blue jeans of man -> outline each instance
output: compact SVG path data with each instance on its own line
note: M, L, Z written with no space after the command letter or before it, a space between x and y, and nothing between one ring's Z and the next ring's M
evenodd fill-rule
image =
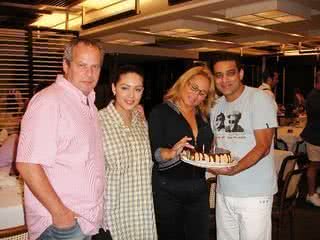
M90 240L91 238L91 236L84 235L77 221L75 224L75 225L69 228L63 229L56 228L54 225L50 225L40 236L38 239L39 240L58 240L62 239L75 240Z

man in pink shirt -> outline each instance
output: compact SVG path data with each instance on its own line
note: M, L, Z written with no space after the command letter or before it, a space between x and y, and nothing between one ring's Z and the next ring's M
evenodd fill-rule
M17 168L25 182L25 203L26 217L30 239L91 239L92 235L96 234L102 223L103 209L104 174L104 160L102 151L101 134L97 110L94 104L95 95L94 89L99 78L103 52L99 45L93 41L84 39L76 39L67 44L65 49L63 63L64 76L58 75L55 83L38 93L31 99L26 112L22 120L20 137L17 155Z

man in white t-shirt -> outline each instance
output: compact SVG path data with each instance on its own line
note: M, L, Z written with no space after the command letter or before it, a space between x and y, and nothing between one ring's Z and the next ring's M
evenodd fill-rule
M277 110L272 97L261 90L243 85L242 81L244 73L243 69L235 56L231 55L222 55L218 56L213 66L216 87L224 95L216 101L218 102L211 111L211 124L217 143L217 147L230 150L233 156L239 159L237 166L218 169L210 169L211 173L218 174L216 206L217 240L233 240L237 239L256 240L271 240L271 216L273 196L277 191L276 175L274 167L273 154L273 143L274 128L278 127L276 115ZM226 131L219 131L216 126L217 116L224 114L228 120L225 127Z

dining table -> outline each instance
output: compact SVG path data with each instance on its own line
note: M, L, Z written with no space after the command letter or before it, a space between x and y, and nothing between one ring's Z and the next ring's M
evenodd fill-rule
M25 224L25 220L23 204L23 184L22 179L16 176L9 176L10 167L2 167L0 170L0 230L3 230L9 228L20 226Z

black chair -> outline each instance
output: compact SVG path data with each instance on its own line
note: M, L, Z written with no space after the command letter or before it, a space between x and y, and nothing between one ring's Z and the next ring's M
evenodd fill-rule
M298 141L296 144L295 150L294 154L299 157L299 161L298 162L299 166L303 166L307 164L308 164L309 160L308 161L308 156L306 150L306 144L304 140L300 140L302 141Z
M296 144L295 150L294 154L297 155L304 154L306 153L306 149L304 149L305 147L305 141L303 140L299 141L297 141Z
M288 147L287 143L283 140L279 138L276 138L274 143L274 147L275 149L288 151Z
M280 237L281 230L284 225L284 219L287 215L289 217L290 239L292 240L294 239L294 235L293 231L294 227L294 217L296 204L296 200L298 196L299 190L299 184L302 176L306 169L304 166L303 168L291 171L286 175L283 187L279 193L276 197L273 204L272 215L273 223L276 224L276 240L282 239Z
M278 193L280 193L281 192L285 182L285 180L289 172L294 170L297 165L298 160L299 160L298 156L292 155L294 156L288 156L282 161L278 175Z

